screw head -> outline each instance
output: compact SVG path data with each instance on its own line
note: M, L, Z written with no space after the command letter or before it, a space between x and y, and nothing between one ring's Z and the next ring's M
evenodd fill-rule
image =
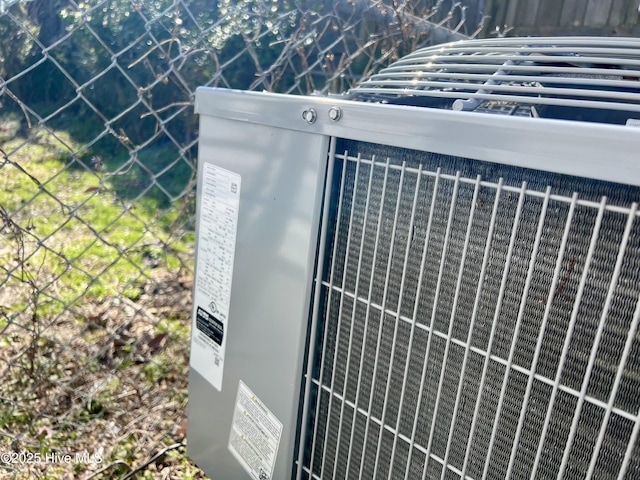
M316 121L317 115L314 109L310 109L302 112L302 117L308 124L312 124Z
M340 108L336 106L334 106L329 110L328 115L329 113L329 118L333 121L337 121L341 118L342 112Z

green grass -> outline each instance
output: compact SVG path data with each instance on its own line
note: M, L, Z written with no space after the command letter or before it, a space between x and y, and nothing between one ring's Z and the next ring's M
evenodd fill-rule
M2 147L11 161L0 168L0 203L13 222L25 232L22 239L24 251L18 252L20 244L17 238L4 238L7 247L0 249L0 262L11 269L15 282L35 280L47 295L39 299L37 315L52 315L81 298L99 298L124 292L126 297L135 298L136 283L144 279L150 268L178 269L184 263L180 255L190 251L193 237L175 238L171 236L172 224L179 219L180 212L150 193L136 200L125 201L118 193L126 179L120 176L109 176L85 167L84 163L70 156L69 147L76 151L79 147L71 136L62 131L52 134L42 131L28 144L21 138L15 122L0 120L4 131ZM16 254L22 254L28 263L29 278L24 278L22 271L16 268ZM11 308L15 311L24 310L31 299L18 295ZM156 152L155 161L162 162L162 152ZM14 135L6 135L13 127Z

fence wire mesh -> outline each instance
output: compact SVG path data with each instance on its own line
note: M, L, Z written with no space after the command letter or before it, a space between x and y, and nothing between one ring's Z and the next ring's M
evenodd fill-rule
M196 87L203 85L301 94L343 92L361 78L418 47L475 35L483 28L482 1L348 0L341 1L281 0L155 0L31 0L0 0L0 319L0 477L21 478L193 478L204 477L184 456L193 243L197 123L192 104Z

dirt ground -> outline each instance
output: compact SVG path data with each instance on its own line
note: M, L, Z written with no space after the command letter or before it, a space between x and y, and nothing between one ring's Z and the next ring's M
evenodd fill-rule
M86 301L53 320L34 319L40 324L36 333L28 328L29 317L24 319L24 325L10 325L4 329L0 351L0 454L0 478L17 479L95 480L104 479L202 479L207 477L186 458L187 404L192 279L190 275L175 275L158 272L157 277L139 285L140 292L96 301Z

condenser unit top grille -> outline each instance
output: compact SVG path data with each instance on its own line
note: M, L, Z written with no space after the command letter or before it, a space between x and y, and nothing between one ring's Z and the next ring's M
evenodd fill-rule
M350 91L352 97L359 100L460 110L508 114L522 116L556 118L618 124L629 124L640 118L640 40L628 38L555 37L551 38L505 38L462 41L421 49L405 57L366 80Z

